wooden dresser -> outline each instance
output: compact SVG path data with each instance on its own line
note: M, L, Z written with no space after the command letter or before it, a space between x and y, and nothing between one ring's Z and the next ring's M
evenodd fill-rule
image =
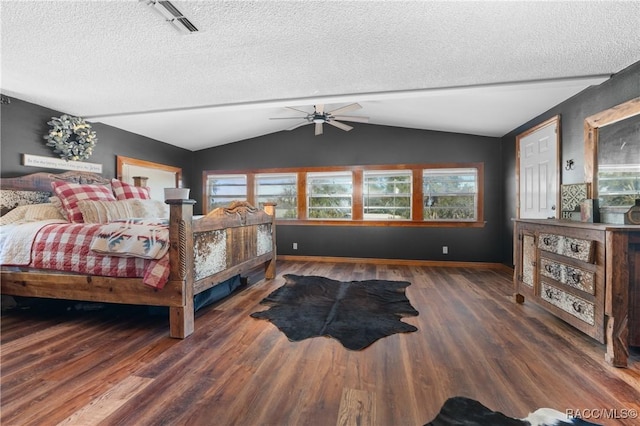
M555 220L539 220L517 219L514 226L514 285L516 302L523 303L527 297L558 317L607 346L605 359L614 366L627 367L628 346L640 346L640 226L633 226L585 223Z

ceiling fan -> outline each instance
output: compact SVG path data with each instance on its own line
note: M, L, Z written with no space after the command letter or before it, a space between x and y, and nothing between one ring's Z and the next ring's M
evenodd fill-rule
M314 112L310 113L296 108L288 107L286 108L306 114L302 117L275 117L270 119L302 119L303 121L285 130L292 130L305 125L315 123L315 136L323 134L323 124L328 124L346 131L350 131L353 127L336 120L367 123L370 118L367 117L340 115L342 114L363 108L358 103L354 103L325 113L323 104L318 104L314 106Z

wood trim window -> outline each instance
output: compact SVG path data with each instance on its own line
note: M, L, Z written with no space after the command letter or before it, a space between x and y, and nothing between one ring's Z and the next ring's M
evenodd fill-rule
M412 192L413 175L411 170L364 170L362 187L363 215L363 220L387 220L391 221L406 220L412 220Z
M211 170L203 172L205 213L217 207L226 205L233 200L244 200L261 207L265 201L277 202L276 218L279 224L357 226L484 227L484 163L449 163L444 164L381 165L237 170Z
M292 173L261 173L255 174L255 205L262 207L265 202L270 202L277 199L276 214L277 219L298 219L298 173Z
M206 181L206 187L207 195L206 200L207 212L219 207L227 207L229 203L235 200L240 201L249 201L247 178L247 174L224 174L208 175Z
M353 217L353 198L354 177L352 171L333 171L331 172L311 172L307 173L307 186L306 190L307 206L307 218L310 220L351 220Z
M441 168L439 169L427 169L423 171L423 187L424 207L423 220L428 221L475 221L477 216L478 186L477 168Z

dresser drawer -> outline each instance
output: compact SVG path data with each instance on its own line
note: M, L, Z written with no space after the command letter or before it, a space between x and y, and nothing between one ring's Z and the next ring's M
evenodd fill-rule
M568 265L554 260L542 257L540 259L540 275L551 278L559 282L585 292L594 295L595 293L595 273L573 266Z
M575 238L549 233L540 233L538 240L538 248L545 251L558 254L585 262L592 263L593 259L594 245L594 241Z
M592 326L595 325L595 305L588 301L568 293L546 282L542 281L540 291L540 298L568 313L582 321Z

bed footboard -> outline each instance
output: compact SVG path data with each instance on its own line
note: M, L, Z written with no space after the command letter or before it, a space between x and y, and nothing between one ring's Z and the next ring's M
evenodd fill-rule
M265 270L265 279L275 279L276 268L275 204L266 204L264 212L245 202L234 202L229 207L216 209L203 218L194 220L192 216L194 200L167 200L170 207L170 247L169 252L171 269L169 283L183 288L184 306L170 307L170 336L183 339L194 331L194 315L193 296L210 288L236 275L243 274L263 264Z

